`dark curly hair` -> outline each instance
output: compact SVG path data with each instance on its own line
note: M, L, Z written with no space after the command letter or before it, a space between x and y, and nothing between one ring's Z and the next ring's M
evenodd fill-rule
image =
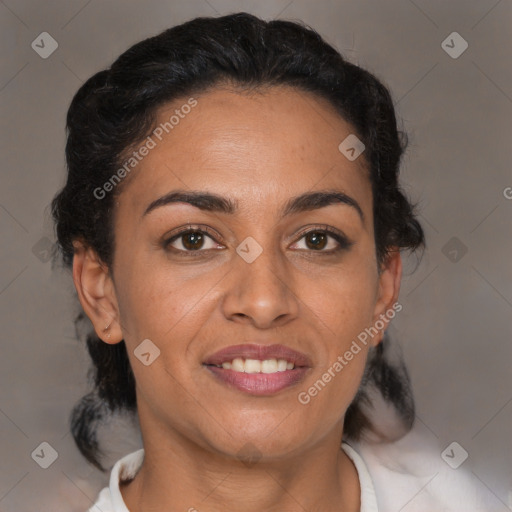
M105 183L120 166L124 156L154 130L159 107L177 98L199 93L226 83L243 90L269 86L286 85L327 100L352 127L365 146L364 157L372 187L376 253L379 269L390 251L407 249L412 251L425 246L424 233L414 214L414 206L407 200L398 183L400 160L406 145L405 136L398 129L392 100L386 87L369 72L347 61L314 30L300 22L276 20L267 22L245 12L219 17L199 17L137 43L122 54L110 67L95 74L83 84L75 95L68 110L66 156L68 172L66 184L52 201L52 210L61 257L66 267L72 266L74 252L72 242L79 239L92 248L112 272L114 246L113 219L116 194L122 193L122 184L99 201L93 191ZM71 430L78 448L92 464L105 472L100 462L101 451L96 435L97 425L112 412L125 410L136 413L135 379L131 369L124 340L114 345L103 343L90 328L85 336L93 366L89 372L95 387L74 408L71 417ZM392 363L386 356L389 340L386 332L382 342L370 352L365 375L360 388L345 417L344 437L358 440L366 432L378 432L378 427L370 418L371 400L369 391L377 389L386 402L395 406L407 432L414 422L414 406L408 374L402 362ZM77 323L85 319L83 312L76 319Z

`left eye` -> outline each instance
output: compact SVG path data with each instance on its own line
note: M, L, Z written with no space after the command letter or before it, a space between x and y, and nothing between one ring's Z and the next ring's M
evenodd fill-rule
M304 240L306 247L302 248L306 250L312 250L318 252L335 252L342 249L348 248L351 244L344 236L335 232L328 230L320 230L312 230L303 234L299 241ZM329 245L329 239L331 239L331 243Z

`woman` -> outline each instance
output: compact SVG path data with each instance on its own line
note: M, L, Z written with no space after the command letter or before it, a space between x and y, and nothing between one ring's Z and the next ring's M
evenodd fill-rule
M95 330L86 339L95 370L95 389L75 407L71 426L77 445L88 460L102 469L95 430L101 418L119 409L138 414L144 448L119 460L92 510L111 511L181 510L302 511L377 511L379 501L363 457L348 443L366 438L393 439L409 431L415 415L406 369L387 360L386 326L400 310L401 250L419 250L424 244L424 233L398 183L399 163L404 148L388 90L368 72L347 62L313 30L289 21L263 21L245 12L217 18L197 18L136 44L117 59L111 68L95 74L77 91L67 115L67 184L53 201L53 213L64 262L71 267L80 303ZM379 395L398 412L399 432L391 434L371 418L372 402Z

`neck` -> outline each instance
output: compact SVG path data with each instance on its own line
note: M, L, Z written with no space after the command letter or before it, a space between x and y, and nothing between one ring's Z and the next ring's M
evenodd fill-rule
M250 461L217 453L204 447L175 431L153 429L149 438L153 441L145 443L144 461L134 480L120 486L124 501L131 512L143 512L151 510L179 510L193 512L222 512L233 509L234 504L239 512L283 511L294 512L313 511L334 512L357 512L360 507L360 488L357 472L351 460L340 447L342 424L339 428L323 438L322 442L295 455L277 459L265 454ZM141 423L143 439L148 440Z

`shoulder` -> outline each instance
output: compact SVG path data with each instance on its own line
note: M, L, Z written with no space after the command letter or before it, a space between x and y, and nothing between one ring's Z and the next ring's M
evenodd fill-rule
M377 499L379 512L390 512L403 509L409 512L423 512L427 510L435 510L439 512L497 512L503 510L503 503L479 481L471 471L469 459L454 469L440 456L445 447L440 447L438 441L416 428L397 442L385 444L351 443L365 462L371 477Z
M134 477L141 466L144 458L144 449L140 449L124 456L115 463L112 469L110 477L109 486L101 490L94 505L86 512L129 512L123 500L119 487L120 481L128 480Z

